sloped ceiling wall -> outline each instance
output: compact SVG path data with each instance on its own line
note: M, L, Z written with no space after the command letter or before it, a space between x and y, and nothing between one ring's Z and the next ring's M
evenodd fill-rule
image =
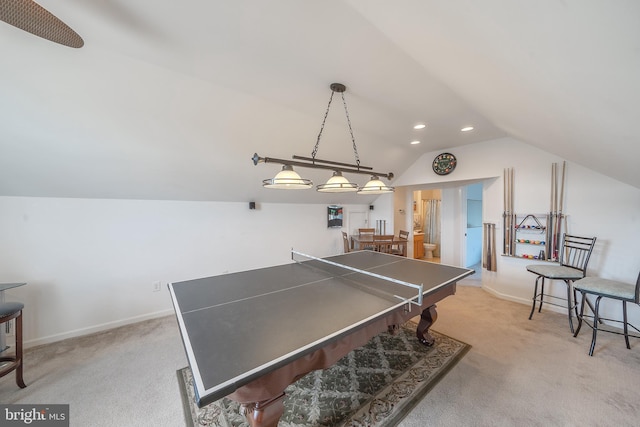
M0 121L0 196L18 196L327 203L368 203L372 200L354 195L322 195L313 191L287 192L262 189L261 180L275 175L279 166L251 164L252 153L288 159L292 154L311 155L330 94L329 84L336 81L347 85L346 99L362 164L400 175L423 153L510 136L640 188L640 175L635 164L640 155L640 138L635 128L640 90L640 3L629 1L603 2L594 0L538 1L371 1L367 0L306 2L292 0L215 2L200 0L173 2L102 0L47 0L39 2L84 37L85 46L78 50L60 46L0 22ZM353 151L340 99L335 100L317 157L353 163ZM318 184L327 180L328 173L304 169L298 172ZM414 131L413 124L426 122L426 130ZM460 133L461 126L474 125L473 132ZM367 177L351 176L362 185Z

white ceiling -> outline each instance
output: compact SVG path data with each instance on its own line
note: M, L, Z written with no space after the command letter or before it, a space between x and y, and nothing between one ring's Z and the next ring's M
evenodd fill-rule
M260 180L275 176L279 165L252 165L251 155L288 158L293 154L311 155L330 94L329 83L340 82L347 85L346 100L362 164L398 176L422 154L509 135L640 189L640 131L637 126L640 110L640 3L636 0L440 0L328 0L318 1L280 0L185 0L178 2L107 0L40 0L40 4L80 34L86 43L80 50L61 46L0 22L0 196L18 196L337 203L369 201L361 196L336 196L307 191L288 192L263 189ZM317 157L353 163L353 153L340 97L334 99ZM300 174L319 184L328 178L327 172L299 168ZM428 123L422 132L411 129L416 122ZM461 126L474 125L473 132L460 133ZM367 176L348 176L363 184Z

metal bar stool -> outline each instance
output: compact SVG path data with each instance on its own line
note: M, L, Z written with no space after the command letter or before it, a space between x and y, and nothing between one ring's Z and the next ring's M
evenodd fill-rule
M635 284L628 283L595 277L588 277L575 282L573 287L582 294L582 303L580 313L578 317L578 326L575 332L574 337L578 335L583 322L593 330L589 355L592 356L595 348L597 333L599 330L620 335L624 335L627 349L630 349L629 337L640 338L637 334L633 335L629 334L628 327L631 326L636 332L640 332L638 328L628 322L627 315L627 302L638 304L640 303L640 273ZM620 301L622 302L623 314L623 320L602 318L599 313L600 301L603 297ZM604 320L623 324L623 332L605 329L597 325ZM595 308L592 308L593 316L590 316L584 313L584 308L587 304L587 295L593 295L595 298ZM591 323L586 320L584 320L589 317L593 319Z
M539 305L538 313L540 312L544 303L556 306L563 307L563 305L552 302L547 298L552 298L565 301L570 329L573 334L574 330L572 318L574 309L577 318L578 313L575 290L572 290L572 283L585 277L588 263L596 241L596 237L582 237L565 234L563 238L563 247L560 253L559 264L555 265L543 264L529 265L525 268L530 272L536 274L536 278L532 306L529 318L530 321L534 313L537 301ZM561 280L565 282L567 290L567 297L563 298L544 293L545 279L554 280Z
M26 386L23 380L23 360L22 337L22 311L24 304L17 302L4 302L0 304L0 327L1 327L15 318L15 354L12 356L6 356L0 357L0 378L15 370L16 372L16 383L21 388L25 388Z

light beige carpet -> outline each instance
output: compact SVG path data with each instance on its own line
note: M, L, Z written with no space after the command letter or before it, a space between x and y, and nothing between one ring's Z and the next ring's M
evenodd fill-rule
M400 424L404 427L450 426L638 426L640 418L640 340L631 340L631 350L626 349L623 337L611 334L599 334L594 357L587 356L591 339L590 329L586 328L575 339L570 332L566 315L547 311L535 313L532 320L528 320L530 306L498 299L479 288L459 287L458 294L439 303L437 329L470 344L472 349L449 374L419 404ZM639 310L638 306L630 306L628 310Z

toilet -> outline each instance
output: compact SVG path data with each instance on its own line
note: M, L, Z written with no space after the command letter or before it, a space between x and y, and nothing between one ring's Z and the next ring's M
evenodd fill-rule
M429 243L425 243L423 244L425 255L424 253L424 258L433 258L433 252L436 248L436 244Z

